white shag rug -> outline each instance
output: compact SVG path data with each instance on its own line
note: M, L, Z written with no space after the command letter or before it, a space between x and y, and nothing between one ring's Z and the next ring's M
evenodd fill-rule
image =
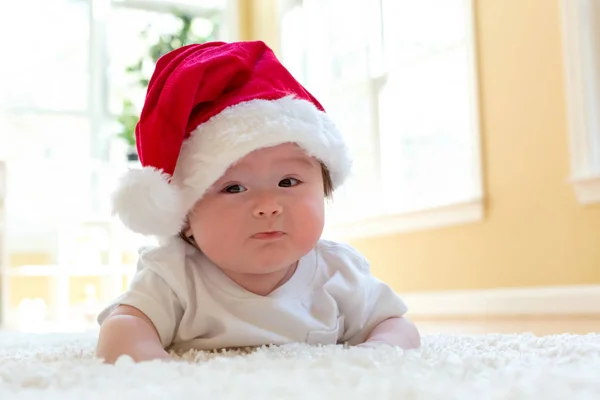
M79 399L367 399L371 400L388 399L561 399L600 399L600 335L562 335L539 337L530 334L518 335L424 335L422 349L405 352L388 348L375 349L290 345L277 348L263 348L247 353L236 351L221 353L186 352L181 357L188 362L167 363L159 361L137 364L124 357L114 366L106 365L93 358L95 339L94 334L47 334L43 335L0 333L0 399Z

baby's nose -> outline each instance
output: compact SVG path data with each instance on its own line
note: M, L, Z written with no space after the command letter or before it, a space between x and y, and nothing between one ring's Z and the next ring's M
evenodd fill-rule
M263 217L272 216L276 216L282 213L282 207L280 203L273 199L267 201L263 201L256 205L253 211L254 216L258 218Z

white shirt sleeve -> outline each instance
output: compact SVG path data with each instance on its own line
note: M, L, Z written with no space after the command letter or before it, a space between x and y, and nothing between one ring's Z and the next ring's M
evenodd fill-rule
M395 317L401 317L407 312L407 308L405 304L397 294L387 285L369 273L363 277L361 288L357 288L357 295L349 306L350 308L345 318L345 330L343 339L351 345L363 343L374 328L380 323L387 319Z
M97 320L100 325L112 311L119 305L128 305L138 309L147 316L157 329L162 344L164 348L168 347L172 342L176 331L183 314L183 308L178 298L175 293L166 281L156 272L151 268L144 265L144 260L142 255L139 262L138 270L134 276L128 289L123 294L119 296L99 314Z
M343 244L337 244L329 249L336 253L334 262L340 264L336 268L343 278L343 282L335 284L337 293L336 297L340 313L344 318L344 330L342 341L352 345L356 345L364 342L375 327L384 320L395 317L402 317L407 311L407 307L401 298L390 286L371 274L369 264L365 257L351 247ZM332 257L327 257L332 261Z

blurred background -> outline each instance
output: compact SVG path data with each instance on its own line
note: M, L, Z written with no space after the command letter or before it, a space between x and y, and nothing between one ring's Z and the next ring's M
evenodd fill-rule
M109 197L118 177L129 168L139 168L133 132L156 60L166 52L186 44L217 40L262 40L272 47L289 70L320 100L344 133L356 160L354 175L330 203L324 237L352 243L370 259L373 272L405 297L414 319L426 329L464 331L532 331L539 333L600 331L600 39L600 0L110 0L6 0L0 3L0 34L5 39L0 57L0 325L4 329L39 332L96 329L95 318L101 307L126 288L135 270L138 248L154 241L131 233L110 215Z

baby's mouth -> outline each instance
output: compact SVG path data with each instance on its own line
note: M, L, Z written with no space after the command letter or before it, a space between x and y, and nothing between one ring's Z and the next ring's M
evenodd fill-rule
M285 234L284 232L278 231L263 231L265 232L260 232L253 235L252 238L260 240L275 240L280 238L284 236Z

